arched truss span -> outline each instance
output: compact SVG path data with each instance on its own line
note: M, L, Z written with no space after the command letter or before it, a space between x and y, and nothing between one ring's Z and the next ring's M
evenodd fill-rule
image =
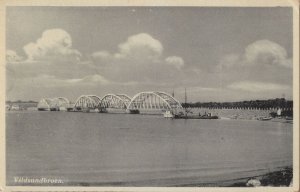
M52 101L52 99L48 98L42 98L39 102L37 106L38 109L49 109Z
M54 108L65 107L69 107L67 106L71 103L70 102L67 98L63 97L59 97L52 99L52 100L50 104L50 108Z
M77 109L94 109L98 108L99 105L101 100L98 96L94 95L83 95L79 97L76 101L74 105L74 108Z
M179 101L178 101L174 98L168 94L163 92L143 92L136 94L132 99L128 107L128 109L149 109L164 110L181 109L182 107Z
M128 106L130 102L130 98L126 95L121 94L117 95L113 94L106 94L101 100L99 107L103 109L104 108L108 108L123 109L127 109Z
M118 96L125 102L126 106L127 107L128 107L130 102L131 102L131 99L128 95L124 94L117 94L117 96Z

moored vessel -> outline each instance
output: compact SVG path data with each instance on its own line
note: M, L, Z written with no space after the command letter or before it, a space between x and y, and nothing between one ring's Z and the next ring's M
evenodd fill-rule
M262 117L258 120L264 121L268 121L274 118L270 117Z
M172 112L168 110L166 111L165 112L163 115L164 115L164 118L174 118L174 116Z
M186 115L182 114L176 114L174 117L174 118L179 119L219 119L219 117L215 115L208 114L204 115L192 115L184 114Z
M210 113L206 113L206 111L204 115L201 115L199 112L199 115L196 115L192 114L192 112L186 108L187 103L187 99L186 88L185 91L185 103L184 112L181 111L177 113L172 111L168 110L163 114L165 118L183 119L219 119L219 117Z

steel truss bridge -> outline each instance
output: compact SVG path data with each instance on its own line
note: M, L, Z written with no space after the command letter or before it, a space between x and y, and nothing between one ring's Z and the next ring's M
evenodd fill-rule
M101 98L95 95L83 95L79 97L76 101L74 106L74 110L78 111L90 109L95 109L99 108L99 103L100 105Z
M37 106L38 110L47 111L55 111L66 110L70 110L72 107L70 102L67 98L63 97L57 97L52 99L50 98L44 98L40 100Z
M105 112L109 109L114 109L121 110L125 112L151 110L163 111L164 110L175 110L182 109L180 102L170 95L164 92L149 91L147 92L141 92L137 94L131 98L124 94L105 94L102 98L96 95L82 95L76 99L75 103L71 104L71 103L67 98L61 97L53 98L55 99L45 98L41 99L38 105L38 110L50 110L57 111L61 109L61 108L72 109L72 111L89 111L93 110L101 112Z
M167 110L182 109L182 107L179 101L178 101L173 97L166 93L162 92L143 92L139 93L134 96L129 104L128 109L131 110Z

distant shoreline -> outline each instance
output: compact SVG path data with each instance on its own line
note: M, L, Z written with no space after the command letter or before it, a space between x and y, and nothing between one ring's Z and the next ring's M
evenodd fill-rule
M208 102L195 102L181 103L181 105L185 108L201 108L220 109L253 109L264 110L277 109L279 108L291 111L292 109L293 111L293 100L287 100L284 98L274 98L276 99L255 100L236 101L232 102L212 102L214 101ZM6 104L38 104L38 101L28 100L30 101L25 101L21 100L13 101L8 100L7 99Z

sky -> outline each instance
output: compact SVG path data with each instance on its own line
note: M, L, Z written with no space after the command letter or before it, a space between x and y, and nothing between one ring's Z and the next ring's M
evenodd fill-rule
M188 7L7 7L6 14L6 93L7 100L38 100L42 98L65 97L73 101L81 95L97 95L101 97L109 93L119 94L123 93L132 97L139 92L146 91L163 91L169 93L174 92L176 98L180 101L184 101L184 92L186 87L189 102L209 102L238 101L254 99L269 99L283 97L292 100L292 74L293 70L292 61L293 56L292 49L293 45L292 28L292 9L280 7L272 8Z

